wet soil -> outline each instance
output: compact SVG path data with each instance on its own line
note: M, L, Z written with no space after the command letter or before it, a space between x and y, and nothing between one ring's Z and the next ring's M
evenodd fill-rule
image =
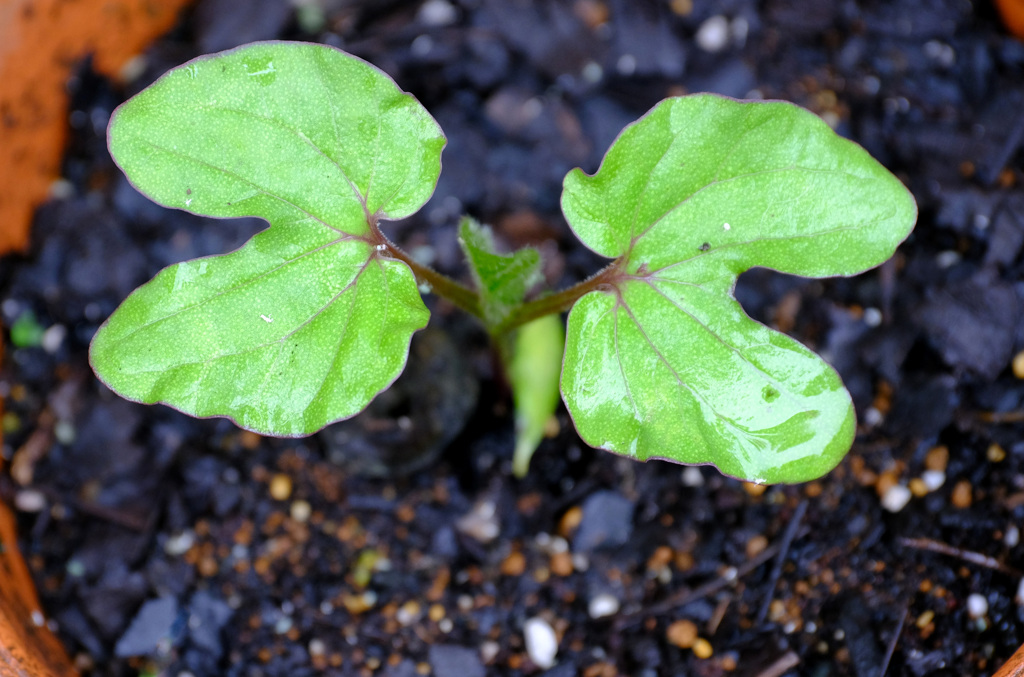
M1010 366L1024 346L1023 44L1004 33L989 5L962 0L824 1L453 0L301 3L260 0L248 15L226 0L204 0L147 53L144 72L127 87L115 86L83 64L72 82L71 141L57 195L37 212L29 254L0 259L0 309L6 327L31 310L45 332L40 346L12 349L0 375L8 468L0 490L19 510L22 544L50 619L79 666L93 675L559 675L990 675L1024 640L1024 544L1024 364ZM568 285L598 270L603 261L574 242L557 208L562 178L575 165L592 172L617 132L663 97L693 91L790 100L811 109L866 148L906 182L921 206L918 228L890 263L857 278L812 281L756 270L743 276L737 295L750 315L791 334L824 355L843 375L857 406L860 433L848 458L826 478L800 486L757 487L724 478L711 469L635 463L585 447L563 411L558 432L542 444L525 479L511 477L512 424L507 397L480 329L432 298L432 326L446 338L419 340L422 362L398 394L333 432L299 441L264 439L219 420L195 421L168 409L123 402L100 385L87 367L87 344L101 322L132 289L169 263L237 248L262 223L211 221L156 207L131 190L105 153L104 130L112 108L167 69L201 53L267 38L318 40L342 47L380 66L425 104L449 136L442 178L429 205L389 233L451 275L462 276L454 227L463 211L492 224L504 243L540 245L551 285ZM544 672L523 634L545 624L558 634L557 664ZM412 474L382 477L374 473L373 449L393 454Z

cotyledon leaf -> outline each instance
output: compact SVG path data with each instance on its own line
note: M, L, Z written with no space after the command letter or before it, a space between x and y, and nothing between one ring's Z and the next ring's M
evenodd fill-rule
M857 145L841 138L814 114L785 102L740 102L711 94L665 100L619 135L593 177L577 169L566 175L562 208L576 235L596 253L618 259L599 289L582 297L570 312L562 377L562 394L581 436L590 444L639 459L660 458L691 464L713 464L726 474L757 482L798 482L823 475L839 461L852 444L855 422L851 400L835 370L799 343L748 318L732 295L737 276L754 265L810 277L853 275L886 261L914 226L917 208L907 188Z
M381 254L372 235L371 222L411 215L431 196L439 174L444 135L432 117L384 73L355 57L321 44L260 42L195 60L171 71L115 111L108 130L111 154L136 188L162 205L214 217L261 216L271 224L236 252L171 265L131 295L97 333L89 353L99 378L124 397L149 403L162 402L195 416L226 416L249 430L281 436L303 436L360 411L404 369L411 334L426 325L428 315L409 267Z

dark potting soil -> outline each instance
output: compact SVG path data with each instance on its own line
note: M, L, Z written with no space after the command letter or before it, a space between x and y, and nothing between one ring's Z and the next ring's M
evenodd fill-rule
M1021 143L1024 124L1024 45L1004 33L988 3L953 0L800 1L452 0L301 3L204 0L146 55L145 72L123 90L93 75L85 63L72 83L71 140L57 197L38 211L29 255L0 259L0 308L6 327L30 309L47 330L40 347L14 349L0 379L7 406L3 495L19 509L22 543L49 616L78 664L93 675L531 675L543 672L523 636L547 625L558 635L558 654L547 675L942 675L991 674L1024 640L1024 544L1024 383L1010 367L1024 346L1024 202ZM420 214L388 228L406 247L428 254L442 271L462 276L454 226L464 211L492 224L504 244L542 246L548 283L562 287L595 272L603 262L574 241L558 210L561 179L575 165L592 172L619 130L665 96L694 91L791 100L818 113L897 173L915 193L921 212L918 227L891 262L857 278L813 281L757 270L743 276L737 295L750 314L819 350L841 372L857 404L860 434L847 460L820 482L764 489L722 477L712 469L634 463L584 446L563 410L558 433L542 444L525 479L511 477L512 424L509 402L480 329L431 298L433 330L413 342L419 365L371 412L304 441L263 439L221 420L196 421L165 408L125 403L98 384L87 364L87 342L128 292L171 262L232 250L264 226L259 221L212 221L157 207L131 190L106 153L103 133L112 108L167 69L201 53L267 38L318 40L341 47L382 67L434 114L450 139L437 192ZM426 465L404 477L376 477L378 450L411 469L421 453Z

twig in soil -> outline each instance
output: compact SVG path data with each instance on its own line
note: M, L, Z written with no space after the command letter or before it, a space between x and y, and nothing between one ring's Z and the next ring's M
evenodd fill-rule
M979 412L977 415L980 420L987 423L1015 423L1024 421L1024 409L1004 412Z
M770 664L764 669L758 673L756 677L780 677L788 671L800 664L800 658L794 651L789 650Z
M907 615L907 609L904 608L894 633L890 641L884 658L879 671L879 677L885 677L888 668L903 630Z
M638 623L645 618L667 613L675 608L708 596L732 584L741 577L749 573L775 556L779 549L779 545L773 544L757 555L735 568L735 575L723 576L708 581L696 588L684 588L658 603L650 605L636 612L621 616L615 621L613 634L618 635L621 631Z
M761 625L767 618L778 580L781 576L784 563L793 540L806 512L809 502L804 498L798 505L784 533L779 545L779 552L771 571L767 585L767 591L763 602L755 621L755 626Z
M1012 576L1019 577L1023 574L1017 569L1008 566L991 557L972 551L965 550L928 538L916 538L900 537L897 542L901 545L906 547L934 552L958 558L964 561L993 569Z
M65 496L52 488L37 486L32 488L45 496L50 503L54 504L63 503L80 512L138 533L142 533L148 530L154 521L153 516L144 518L113 508L71 497ZM0 477L0 498L9 504L13 504L13 498L16 490L8 479Z
M134 515L118 509L79 499L67 497L49 489L41 489L42 493L54 502L63 502L69 505L75 510L96 518L138 533L143 533L149 531L155 521L155 512L146 517Z
M706 629L708 636L714 636L726 613L731 602L730 597L722 597L719 601L711 617L706 624Z

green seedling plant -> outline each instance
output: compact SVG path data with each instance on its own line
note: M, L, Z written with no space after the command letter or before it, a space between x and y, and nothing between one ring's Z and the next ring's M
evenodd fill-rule
M171 265L130 295L99 330L91 344L90 361L102 381L128 400L169 405L196 417L226 416L244 428L271 436L302 437L359 412L403 371L413 333L427 325L429 314L420 293L434 293L475 316L490 333L505 364L516 402L518 438L514 467L522 475L561 396L581 437L589 444L639 460L659 458L686 464L712 464L730 476L766 483L806 481L830 471L850 448L856 427L852 402L836 372L802 344L749 318L732 295L738 275L756 265L808 278L855 275L886 261L915 225L916 204L904 185L857 145L838 136L814 114L786 102L743 102L707 93L666 99L621 132L593 176L574 169L565 178L561 204L569 226L584 244L611 262L589 279L561 291L535 293L541 257L533 247L501 254L488 229L466 218L458 228L473 284L462 284L416 261L384 235L382 224L414 214L434 191L446 138L427 110L374 66L336 49L318 44L263 42L200 58L172 70L114 112L109 127L109 151L136 188L161 205L211 217L261 217L271 224L235 252Z

